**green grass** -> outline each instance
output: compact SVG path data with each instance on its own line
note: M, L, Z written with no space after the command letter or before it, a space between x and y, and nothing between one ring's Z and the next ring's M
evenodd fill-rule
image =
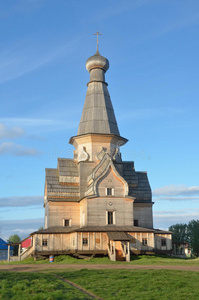
M49 274L33 273L26 273L4 272L0 272L0 299L9 300L7 299L20 300L29 300L29 299L33 300L46 299L51 300L58 299L62 300L63 299L73 299L71 300L80 299L93 299L87 295L85 298L85 294L75 288L55 277Z
M186 265L195 266L199 266L199 258L176 258L162 255L158 255L148 256L150 255L131 256L131 261L130 263L124 262L113 262L108 259L108 257L99 257L87 259L88 260L74 258L68 255L63 255L55 257L54 262L54 263L59 264L81 264L85 265L90 264L122 264L143 265L181 265L188 266ZM14 262L8 264L49 264L49 259L44 260L40 259L36 261L32 258L28 258L28 259L18 262ZM5 262L0 262L0 266L2 264L7 264L9 263Z
M152 300L159 299L163 300L176 299L199 299L199 273L195 272L190 272L167 270L90 270L84 269L80 271L71 271L58 273L63 277L67 278L104 299L110 300L119 299L133 299Z
M82 292L72 287L52 274L57 274L62 277L72 281L105 300L133 299L152 300L168 300L199 299L199 272L195 272L168 270L92 270L82 269L84 270L50 271L46 273L27 273L5 272L0 272L0 299L12 299L16 300L31 299L51 299L55 300L60 299L92 299Z

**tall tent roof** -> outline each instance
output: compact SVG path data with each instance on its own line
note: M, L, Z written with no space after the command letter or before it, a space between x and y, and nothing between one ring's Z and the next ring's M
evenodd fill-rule
M105 73L109 67L109 61L104 57L100 55L98 51L94 55L89 58L86 63L86 67L90 74L90 80L87 85L88 87L83 110L79 126L77 135L90 134L112 134L120 136L118 127L110 97L107 87L108 84L105 81Z

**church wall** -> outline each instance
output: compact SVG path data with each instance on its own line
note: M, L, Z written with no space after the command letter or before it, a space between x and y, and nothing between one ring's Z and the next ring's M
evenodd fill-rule
M107 212L112 210L113 214L113 219L115 224L113 225L122 226L132 226L133 224L133 203L131 200L127 200L122 198L113 198L109 197L105 198L102 198L98 197L100 198L87 199L87 226L104 226L108 225L107 222Z
M77 202L49 202L48 224L48 228L51 227L57 226L62 227L64 226L64 219L68 219L71 220L70 225L73 226L80 226L80 217L79 219L80 211L80 204Z
M152 208L152 204L150 203L134 203L134 208L133 212L134 216L134 220L138 220L138 225L139 227L148 228L153 228L153 221Z
M81 201L80 204L80 227L88 226L87 225L87 200L85 199Z
M37 234L35 235L34 246L34 250L41 251L50 251L69 250L71 247L71 239L70 234ZM47 241L47 245L43 245L43 240Z
M108 246L108 238L106 233L104 232L78 232L77 235L77 239L78 241L77 246L77 250L84 251L96 251L98 250L103 251L101 250L106 251ZM87 239L88 241L87 245L84 245L83 243L83 239Z
M130 232L129 234L134 238L131 242L130 240L130 249L131 251L135 250L152 251L153 251L155 246L154 243L154 233L152 232ZM143 239L147 240L147 244L145 245L143 245Z
M79 172L80 188L80 198L83 198L85 194L85 192L87 185L87 179L90 174L95 166L97 164L93 162L89 162L87 161L85 162L79 162L78 166L79 168Z
M48 203L46 204L45 205L45 214L44 227L45 229L49 227L48 225L49 213L49 203Z
M168 250L172 250L172 235L170 234L155 234L155 246L157 250L165 251ZM165 240L164 244L163 241L163 240Z

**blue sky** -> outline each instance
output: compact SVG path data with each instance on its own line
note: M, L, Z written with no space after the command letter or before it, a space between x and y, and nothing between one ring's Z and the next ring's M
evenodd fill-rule
M96 37L92 34L98 30L103 34L100 38L100 53L109 59L110 67L106 75L106 79L114 108L121 135L130 140L122 149L123 160L134 160L136 171L147 171L153 192L154 208L154 228L166 228L173 224L199 218L199 142L198 138L199 124L199 62L198 58L199 48L199 0L182 1L168 0L109 0L103 1L87 0L82 1L58 0L9 0L0 2L0 27L1 35L0 58L0 189L0 235L4 240L16 232L22 238L43 225L43 199L45 176L45 168L55 168L57 164L57 157L73 157L73 147L67 143L70 137L76 135L85 97L89 75L85 68L86 59L94 54L96 49Z

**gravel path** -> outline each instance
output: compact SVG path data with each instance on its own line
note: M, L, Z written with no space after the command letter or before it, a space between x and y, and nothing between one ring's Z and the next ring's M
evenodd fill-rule
M42 271L52 269L60 269L64 270L69 269L77 270L84 269L101 269L99 270L106 269L155 269L160 270L164 269L171 270L175 270L194 271L199 272L199 266L186 266L164 265L126 265L124 264L120 265L116 265L94 264L90 265L76 264L58 264L50 263L48 264L30 264L4 265L0 265L0 271L10 271L23 272Z

